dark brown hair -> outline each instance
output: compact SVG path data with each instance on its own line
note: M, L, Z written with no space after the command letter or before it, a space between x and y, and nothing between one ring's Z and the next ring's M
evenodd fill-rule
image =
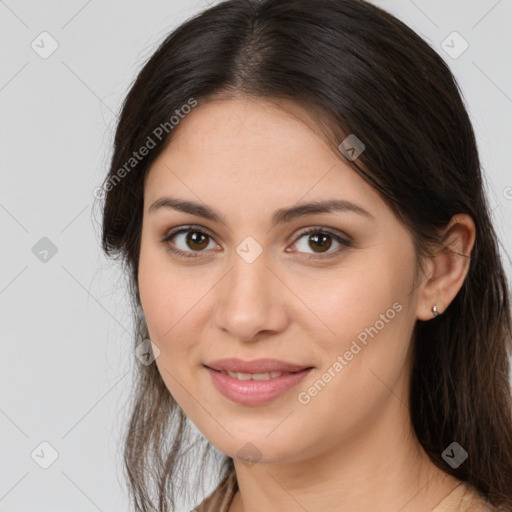
M441 469L476 487L492 504L512 511L512 405L509 372L512 333L509 292L487 203L475 135L456 80L441 57L416 33L384 10L361 0L225 0L183 23L166 38L144 66L125 99L117 128L110 170L104 185L102 246L107 255L121 256L130 282L133 303L138 321L135 344L149 337L140 306L137 280L143 209L144 179L151 164L174 135L169 119L193 98L200 104L217 94L239 94L272 101L291 100L314 116L334 151L348 134L355 134L367 147L356 161L347 160L355 170L377 190L414 238L419 263L440 242L437 234L456 213L470 214L476 225L476 235L468 275L458 294L442 315L428 322L417 321L413 339L414 362L410 388L410 412L417 437L433 462ZM178 469L186 467L190 429L186 417L169 392L155 365L138 365L131 416L125 441L125 466L135 508L144 511L172 511L181 484L177 481ZM469 459L453 470L440 455L454 440L469 453ZM154 145L147 155L126 167L134 152L147 144L150 136ZM225 456L221 477L233 469L233 460ZM166 126L163 137L155 137L155 129ZM203 452L206 458L211 447L207 442Z

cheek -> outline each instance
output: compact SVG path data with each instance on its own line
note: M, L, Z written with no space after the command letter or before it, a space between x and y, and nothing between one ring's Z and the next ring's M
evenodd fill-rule
M198 337L194 330L194 315L200 314L200 306L197 287L193 293L186 284L187 280L180 277L176 271L170 273L170 265L166 264L159 258L151 258L149 254L141 252L139 271L139 287L141 302L151 341L157 346L160 351L155 363L165 385L174 399L188 415L194 408L194 400L190 397L198 396L194 381L190 376L190 368L195 358L190 356L197 344Z
M201 395L194 372L201 367L203 355L201 350L202 331L210 318L208 307L208 292L218 280L196 267L185 268L172 264L165 251L143 244L139 261L139 277L138 282L141 301L151 341L159 348L160 354L155 361L164 383L174 398L184 410L195 418L195 402L193 398Z
M182 323L187 321L188 315L193 314L204 290L188 279L184 270L172 265L170 259L165 250L148 240L143 235L139 260L138 281L141 303L152 340L159 345L165 346L180 329Z
M367 255L355 254L336 269L323 269L305 272L289 272L287 280L300 300L296 301L304 313L295 317L312 339L323 339L322 345L330 352L343 352L348 349L352 340L360 336L364 340L367 331L376 325L379 335L387 331L392 339L396 337L390 333L405 316L411 299L410 292L413 275L413 265L412 256L406 253L400 259L390 252L374 250Z
M322 330L326 335L320 336L309 333L310 338L315 340L321 355L322 367L301 387L302 399L297 401L316 414L327 414L327 410L346 424L345 412L350 409L359 418L372 413L389 394L388 386L392 387L402 375L406 366L415 319L414 297L410 294L414 268L414 254L404 251L402 259L384 251L375 251L375 258L361 258L362 263L355 262L340 271L310 283L302 278L303 290L309 290L303 301L314 305L319 317L329 329Z
M145 249L145 245L143 241L140 256L138 274L138 282L141 304L152 341L159 345L165 331L172 327L171 309L169 302L173 287L162 274L161 266L156 258L154 258L149 250ZM163 314L168 311L168 315Z

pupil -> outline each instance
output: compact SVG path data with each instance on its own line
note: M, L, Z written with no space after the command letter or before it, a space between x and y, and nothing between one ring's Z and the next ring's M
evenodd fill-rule
M331 239L330 241L330 236L325 234L316 234L311 236L310 237L310 241L314 241L314 245L310 244L311 248L317 252L326 252L324 251L316 251L317 248L322 248L322 244L328 241L328 243L326 247L325 246L325 250L329 249L332 243Z
M189 232L187 236L187 243L190 245L195 243L196 247L190 247L193 249L202 249L208 245L207 242L206 237L204 234L195 232ZM202 242L201 242L197 240L201 238L203 238Z

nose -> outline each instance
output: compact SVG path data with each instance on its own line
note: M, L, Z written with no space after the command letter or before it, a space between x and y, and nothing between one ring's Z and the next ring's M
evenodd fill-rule
M283 331L289 323L289 316L285 306L286 300L287 288L268 265L268 260L263 252L255 261L249 263L235 253L232 268L216 289L216 310L214 315L216 326L240 341L249 342L261 339L262 335L268 336Z

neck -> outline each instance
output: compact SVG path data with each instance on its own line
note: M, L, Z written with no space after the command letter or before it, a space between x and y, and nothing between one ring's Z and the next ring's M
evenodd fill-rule
M441 470L431 462L414 435L407 407L392 393L389 402L377 418L372 418L366 428L362 428L335 446L325 446L321 452L314 455L300 454L293 460L281 463L260 463L250 466L243 461L234 459L239 489L228 512L282 512L301 512L312 510L324 512L338 512L348 510L390 512L412 512L431 511L461 482Z

